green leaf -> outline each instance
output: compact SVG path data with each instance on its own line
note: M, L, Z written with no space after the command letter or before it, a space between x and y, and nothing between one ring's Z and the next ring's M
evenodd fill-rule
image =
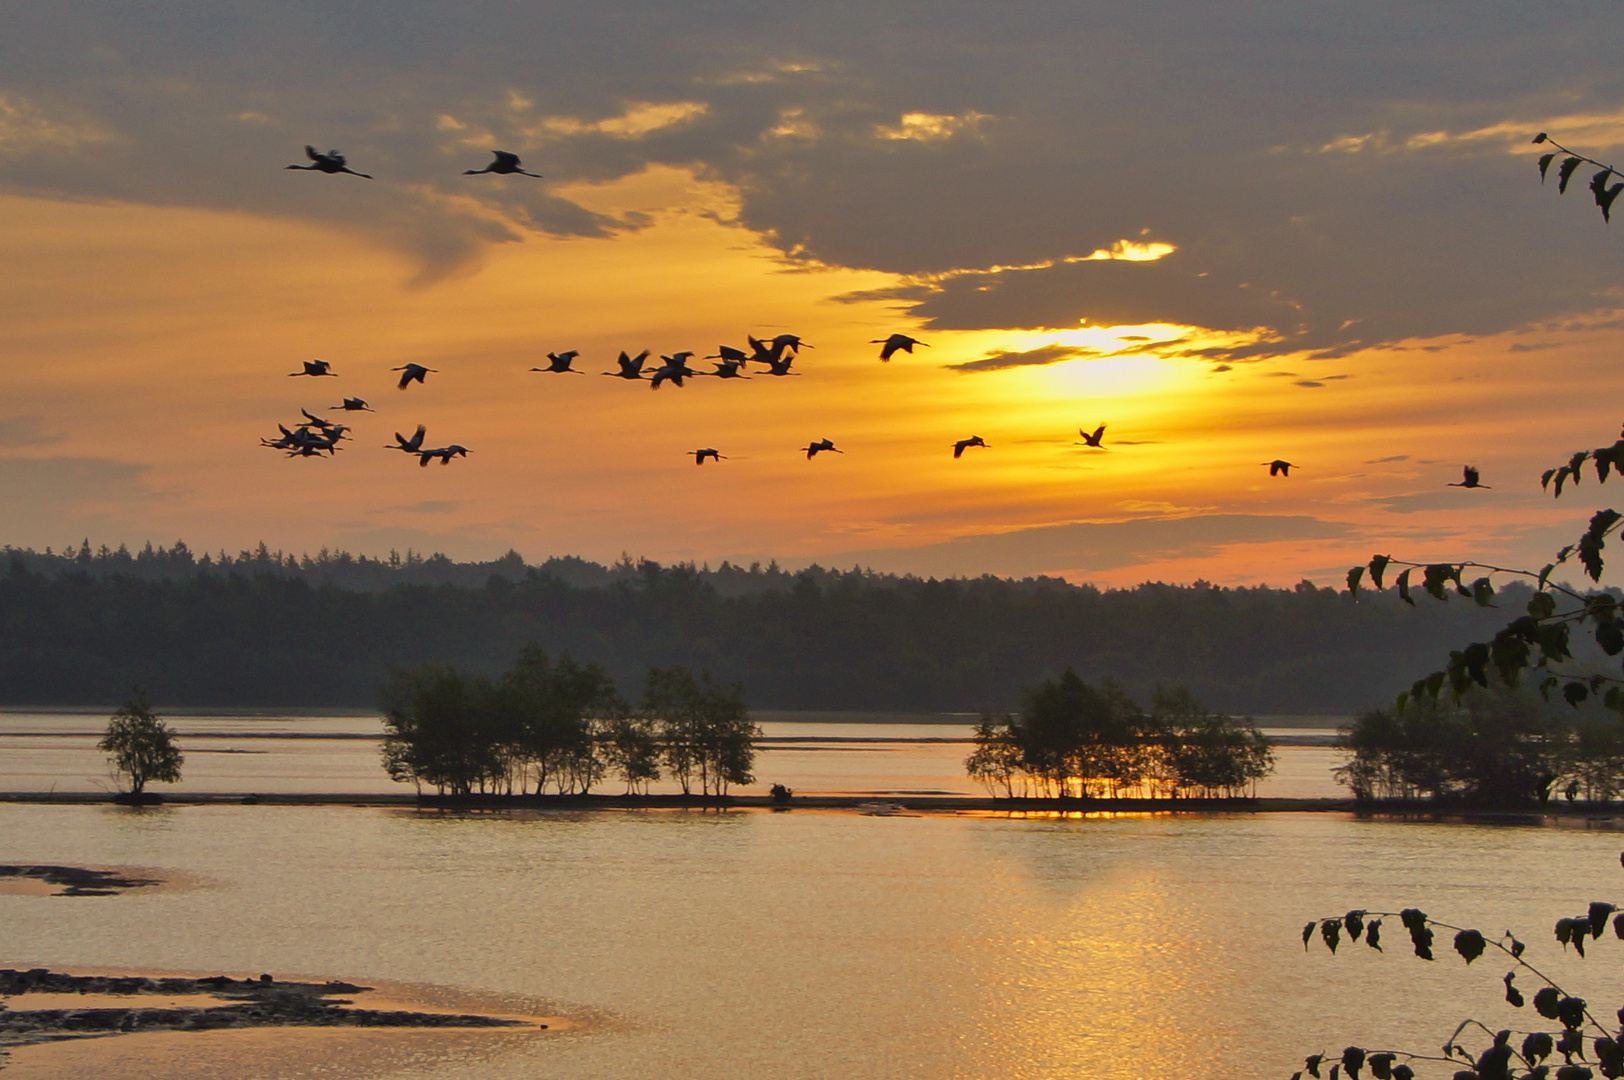
M1407 1064L1400 1064L1394 1066L1392 1070L1392 1080L1414 1080L1414 1073L1412 1068Z
M1604 567L1601 555L1607 534L1624 515L1612 509L1605 509L1595 513L1586 532L1577 545L1581 562L1592 581L1599 580Z
M1397 578L1397 588L1401 600L1414 607L1415 602L1410 593L1410 579L1411 569L1407 568Z
M1506 973L1503 980L1505 985L1505 1000L1514 1007L1520 1008L1525 1005L1525 1000L1519 989L1514 986L1515 971Z
M1342 921L1335 919L1326 919L1320 925L1321 936L1333 954L1336 953L1342 929Z
M1554 497L1560 497L1564 483L1571 473L1570 469L1566 465L1557 470L1555 478Z
M1523 1057L1531 1063L1536 1063L1549 1056L1554 1050L1554 1039L1548 1032L1536 1032L1528 1035L1523 1041L1521 1049ZM1554 1012L1545 1018L1556 1019ZM1538 994L1536 994L1536 1010L1538 1006ZM1556 991L1551 990L1552 996L1556 995ZM1541 1016L1547 1015L1541 1010Z
M1570 681L1563 688L1563 696L1569 705L1576 707L1588 698L1590 694L1588 686L1582 682Z
M1546 132L1540 132L1530 141L1534 144L1542 144L1549 138Z
M1371 1054L1366 1060L1372 1072L1372 1076L1377 1080L1392 1080L1392 1066L1396 1056L1393 1052Z
M1357 1080L1360 1069L1364 1066L1366 1059L1366 1053L1364 1049L1358 1047L1350 1046L1344 1049L1341 1060L1341 1064L1347 1075Z
M1466 929L1457 933L1453 942L1453 947L1464 959L1468 965L1483 954L1486 947L1486 943L1482 933L1474 929Z
M1343 926L1349 936L1350 941L1357 941L1363 933L1365 912L1361 910L1354 910L1348 912L1343 918Z
M1384 588L1383 577L1386 569L1391 560L1390 556L1382 555L1376 555L1370 560L1369 567L1373 587L1379 591Z
M1456 573L1454 565L1449 564L1431 564L1424 567L1423 589L1440 601L1447 599L1444 589L1444 585L1453 579Z
M1382 952L1380 942L1380 932L1382 920L1378 918L1370 922L1366 926L1364 939L1367 946ZM1624 937L1624 933L1620 933L1620 937ZM1624 920L1624 915L1619 917Z
M1605 167L1593 176L1589 186L1597 205L1603 211L1604 221L1610 222L1610 209L1620 190L1624 190L1624 182L1609 188L1608 181L1613 175L1613 169Z
M1557 470L1555 469L1548 469L1542 474L1541 481L1542 490L1548 489L1551 481Z
M1556 599L1548 593L1542 591L1535 594L1530 600L1527 608L1529 615L1536 619L1545 619L1550 617L1556 612Z
M1305 1066L1311 1076L1320 1077L1319 1065L1324 1059L1324 1054L1317 1054L1309 1056L1305 1060Z
M1351 598L1357 599L1360 583L1365 571L1365 567L1361 565L1349 569L1347 573L1347 583Z
M1554 153L1548 153L1541 156L1538 161L1541 178L1542 183L1545 182L1550 164L1557 155Z
M1608 689L1603 699L1603 703L1606 708L1618 713L1624 714L1624 689L1616 685ZM1619 936L1624 939L1624 932Z
M1557 1005L1558 1013L1558 1018L1566 1028L1577 1031L1584 1024L1586 1004L1585 999L1569 996L1561 999Z
M1562 996L1556 988L1547 986L1536 992L1533 998L1533 1004L1536 1011L1543 1017L1550 1020L1556 1020L1559 1016L1557 1006ZM1549 1053L1548 1049L1545 1054L1536 1055L1542 1057ZM1546 1040L1551 1037L1546 1035Z
M1575 156L1571 156L1564 159L1559 167L1559 192L1564 194L1573 173L1582 162L1582 158Z
M1598 483L1605 483L1613 466L1617 463L1616 455L1618 446L1603 448L1592 451L1591 458L1596 468Z
M1305 952L1311 941L1317 925L1313 920L1306 924L1302 932L1302 938Z
M1475 580L1470 587L1472 597L1480 607L1492 607L1495 593L1489 578L1482 577Z
M1616 905L1605 902L1590 902L1588 909L1588 918L1590 925L1591 937L1598 940L1605 931L1609 916L1618 910Z
M1614 619L1598 624L1595 631L1595 639L1600 647L1610 656L1615 656L1624 651L1624 631Z

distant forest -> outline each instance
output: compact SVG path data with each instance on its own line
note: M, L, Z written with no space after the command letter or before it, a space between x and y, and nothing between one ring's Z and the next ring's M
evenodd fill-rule
M741 684L752 708L980 712L1012 709L1026 689L1071 667L1086 680L1114 679L1128 694L1148 699L1157 686L1184 686L1213 709L1236 714L1347 713L1387 703L1414 680L1442 666L1452 648L1492 635L1529 594L1507 589L1494 610L1461 600L1407 607L1390 591L1353 602L1346 592L1302 582L1291 589L1148 584L1129 589L1100 589L1051 578L924 580L859 570L670 566L624 558L610 567L570 557L529 566L515 552L489 563L456 563L440 555L372 559L325 551L313 558L258 550L198 556L179 542L171 548L92 551L88 544L61 552L0 548L0 705L103 705L125 699L136 685L161 707L361 707L374 705L391 669L439 662L491 676L511 666L526 643L602 666L624 687L632 687L648 668L681 665Z

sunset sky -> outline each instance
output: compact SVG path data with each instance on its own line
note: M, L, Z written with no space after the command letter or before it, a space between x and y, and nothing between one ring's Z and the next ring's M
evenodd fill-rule
M1624 156L1624 19L1602 3L904 3L169 3L13 2L0 52L0 542L29 547L185 541L193 548L444 552L459 560L501 555L808 562L927 574L1056 574L1080 581L1332 582L1372 553L1540 565L1618 494L1591 481L1553 502L1537 478L1576 449L1611 444L1624 420L1624 224L1606 226L1585 192L1540 185L1530 136L1542 130L1605 161ZM810 342L791 376L660 388L600 377L619 350L708 353L789 331ZM347 395L373 403L335 458L289 460L258 441ZM473 453L428 469L383 445L418 424ZM339 148L374 180L284 170L309 144ZM546 178L463 176L506 148ZM882 365L872 341L897 331L930 343ZM402 393L389 369L411 360L438 370ZM587 376L530 373L569 348ZM314 357L331 361L337 379L287 378ZM796 448L826 436L845 452L809 460ZM1491 490L1448 488L1470 462ZM973 434L991 444L953 460L951 444ZM1104 421L1106 450L1074 445ZM1262 463L1279 457L1298 467L1273 480ZM698 447L716 447L727 460L694 466Z

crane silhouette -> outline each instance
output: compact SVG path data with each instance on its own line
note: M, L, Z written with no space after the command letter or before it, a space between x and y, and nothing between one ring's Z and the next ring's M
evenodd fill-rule
M798 335L790 334L780 334L771 339L771 347L781 353L786 347L791 351L798 354L799 348L804 347L811 348L812 346L802 341Z
M550 364L547 368L534 367L529 370L533 372L568 373L585 374L571 367L572 362L579 354L579 350L569 350L559 355L551 352L547 354Z
M329 407L329 411L337 410L348 411L373 411L365 400L358 397L345 397L340 405Z
M982 447L984 448L988 446L980 436L976 435L966 439L959 440L953 444L953 455L956 460L961 457L965 449L972 447Z
M284 168L291 170L318 171L328 174L345 173L368 179L374 178L369 174L359 172L348 167L346 157L337 150L331 150L326 153L319 152L313 146L305 145L305 152L312 164L290 164Z
M390 369L390 370L403 372L397 384L398 389L405 390L412 381L417 381L420 385L425 383L425 377L427 373L436 373L438 369L430 369L415 363L408 363L402 366Z
M661 359L666 362L659 369L655 370L651 378L651 389L657 390L663 381L669 381L681 388L683 378L700 374L686 366L686 360L695 354L691 351L682 351L669 356L662 355Z
M1466 488L1473 488L1490 489L1489 485L1480 484L1480 471L1474 466L1468 465L1463 467L1463 480L1458 483L1452 483L1445 485Z
M795 358L793 354L774 360L769 363L768 375L777 376L800 375L800 372L791 372L790 367Z
M1102 440L1107 425L1102 423L1090 434L1079 427L1079 434L1084 442L1075 445L1081 445L1093 448L1103 449Z
M459 444L451 444L445 447L415 451L419 458L419 467L426 467L433 459L438 458L442 465L448 465L453 456L465 456L471 451Z
M697 465L703 465L707 458L714 460L721 460L725 459L725 455L720 455L716 449L712 448L704 448L688 452L694 454Z
M741 374L742 359L727 359L715 364L713 372L699 372L695 375L712 376L725 379L748 379L749 377Z
M414 435L409 439L396 431L395 435L396 443L385 447L389 449L397 449L409 454L415 454L420 452L426 431L425 425L419 424Z
M303 370L289 374L290 377L309 376L319 377L324 376L332 376L336 377L336 373L331 372L331 362L317 359L302 362Z
M881 362L888 362L897 351L905 351L912 354L914 345L923 345L930 348L929 344L901 333L893 333L885 339L873 339L870 343L882 344L880 358Z
M719 346L719 353L714 355L705 357L705 359L718 359L736 362L742 364L747 362L754 357L734 347L723 344Z
M799 449L804 450L808 459L812 459L817 453L826 451L838 453L844 452L835 447L831 440L825 438L811 443L807 446Z
M495 174L500 175L519 174L542 179L542 175L529 172L520 167L520 159L518 155L502 150L493 150L494 160L482 169L464 171L463 175Z
M650 354L650 350L645 349L635 357L631 357L622 349L617 360L620 371L607 371L600 374L630 380L640 380L644 378L643 371L644 364Z
M1276 459L1270 462L1262 463L1269 467L1271 477L1276 476L1285 476L1289 477L1289 470L1294 467L1294 464L1280 459Z

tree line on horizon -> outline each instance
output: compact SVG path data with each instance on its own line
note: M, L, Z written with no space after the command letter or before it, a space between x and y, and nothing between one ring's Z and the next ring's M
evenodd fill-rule
M1093 686L1069 670L1026 691L1020 713L983 717L974 735L975 749L964 762L968 776L983 783L995 797L1080 798L1215 798L1255 794L1256 784L1274 771L1274 754L1256 725L1207 710L1187 689L1156 689L1148 712L1108 679Z
M104 705L121 700L136 683L173 706L355 707L371 705L391 666L445 665L492 678L514 662L526 642L601 667L621 684L634 683L647 668L679 665L740 684L757 708L1001 712L1017 707L1023 690L1070 668L1086 679L1114 678L1131 696L1148 697L1158 684L1179 684L1222 711L1245 714L1354 713L1390 696L1438 663L1440 643L1480 635L1498 622L1498 611L1460 602L1411 611L1390 594L1353 602L1346 592L1301 583L1292 589L1146 584L1130 589L1101 589L1050 579L916 579L863 572L729 568L727 573L646 562L621 567L609 584L584 586L535 567L509 577L491 572L480 585L398 583L372 590L343 588L249 563L170 579L123 572L37 571L20 555L0 571L0 703L11 705Z
M761 732L748 715L741 688L680 667L648 669L639 703L628 704L607 672L593 664L581 665L565 655L553 661L541 648L526 646L510 669L493 678L438 664L393 671L379 698L385 724L381 763L392 779L434 789L438 795L587 795L608 776L622 781L626 794L647 794L649 784L665 777L677 783L684 795L725 796L732 786L753 784L754 740Z

